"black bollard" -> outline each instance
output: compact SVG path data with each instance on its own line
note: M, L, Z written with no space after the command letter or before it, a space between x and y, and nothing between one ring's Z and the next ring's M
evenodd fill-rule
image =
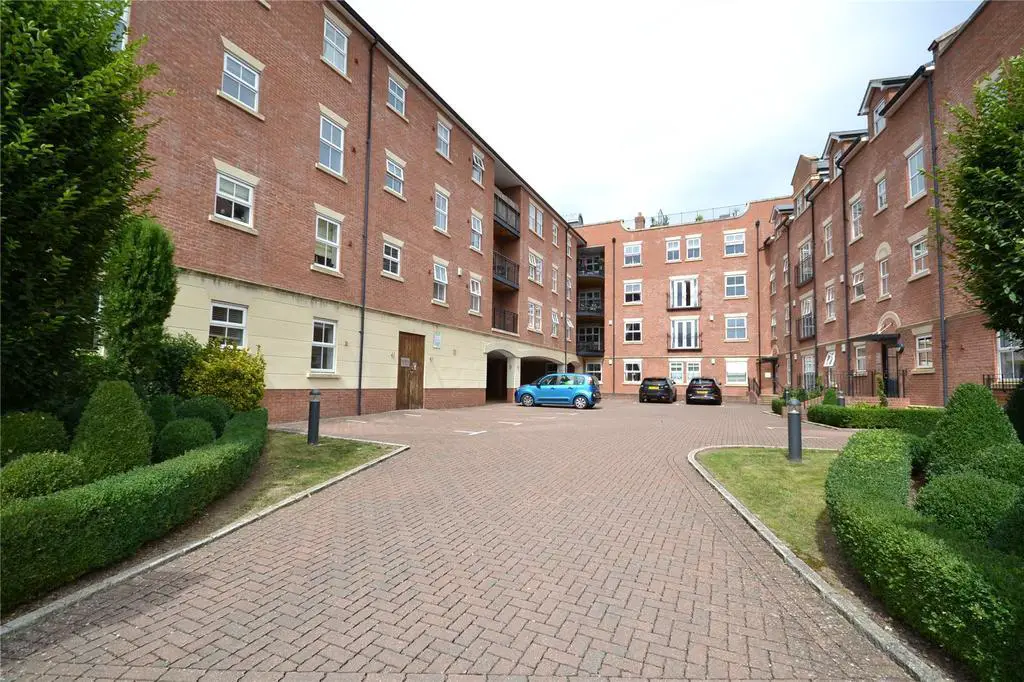
M789 401L788 420L788 461L798 463L802 462L801 414L800 413L800 402L794 398Z
M307 444L312 445L317 445L319 441L320 403L320 389L314 388L310 391L309 414L307 428Z

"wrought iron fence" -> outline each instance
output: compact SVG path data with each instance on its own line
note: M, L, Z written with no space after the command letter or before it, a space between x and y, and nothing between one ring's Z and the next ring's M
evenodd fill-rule
M518 315L516 312L499 308L494 308L492 315L492 324L493 328L512 333L518 333Z
M982 378L983 385L994 391L1014 391L1024 383L1024 378L1020 377L1007 377L1000 375L984 374Z

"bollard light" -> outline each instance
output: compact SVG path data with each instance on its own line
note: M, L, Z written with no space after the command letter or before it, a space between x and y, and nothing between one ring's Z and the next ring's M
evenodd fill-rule
M838 405L842 407L846 407L846 396L842 390L838 390L837 397Z
M787 416L788 422L788 461L798 463L802 462L802 448L800 403L797 399L793 398L789 400L789 408Z
M319 439L320 403L320 396L321 392L318 388L314 388L310 391L309 412L307 428L307 444L312 445L318 445Z

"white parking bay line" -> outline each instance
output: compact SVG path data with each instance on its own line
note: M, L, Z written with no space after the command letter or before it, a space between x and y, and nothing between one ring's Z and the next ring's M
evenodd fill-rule
M497 423L501 424L505 424L509 425L518 426L522 424L521 422L505 421L498 421Z
M368 423L367 421L352 419L346 419L346 422L353 423L364 424Z
M411 417L415 417L419 418L423 416L422 414L404 413L403 412L404 416Z
M471 431L459 430L455 430L454 433L461 433L469 436L473 436L485 433L487 432L483 430L481 431Z

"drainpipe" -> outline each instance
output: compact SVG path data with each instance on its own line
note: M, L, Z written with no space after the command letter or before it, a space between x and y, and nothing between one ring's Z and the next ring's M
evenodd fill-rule
M811 227L811 243L812 289L812 314L814 317L815 330L814 345L814 351L815 371L817 372L819 356L819 339L817 336L817 328L820 322L817 312L817 282L818 270L816 262L816 225L813 199L807 199L810 205Z
M761 319L761 280L760 276L761 270L761 253L763 250L759 234L760 219L755 221L755 241L757 253L757 267L756 276L757 298L758 357L755 365L759 376L757 380L759 386L763 373L761 370L761 358L763 357ZM685 248L685 240L683 240L682 248Z
M936 128L936 116L934 96L933 67L925 70L925 77L927 85L933 189L933 209L937 248L938 303L939 307L939 326L941 361L942 393L944 405L948 404L949 392L947 331L945 309L944 262L943 252L944 248L941 224L940 207L940 189L937 171L938 167L938 146Z
M611 250L612 278L612 295L611 299L612 323L611 327L612 329L611 337L612 347L612 393L615 394L615 385L617 373L616 368L615 344L616 338L615 330L616 290L616 237L613 237ZM607 326L601 332L607 340Z
M845 174L840 174L841 186L841 206L843 231L842 235L843 251L843 261L844 269L843 273L844 293L844 320L846 344L846 369L848 379L852 370L851 358L853 351L850 340L849 297L850 284L848 280L849 275L848 242L847 204L845 180Z
M569 311L568 300L567 296L563 306L563 323L563 347L563 366L567 366L567 357L568 337L569 331L568 327ZM568 263L568 253L570 241L572 238L570 228L566 225L565 236L565 245L563 279L560 286L564 289L569 276ZM556 289L558 288L558 284L556 280Z
M794 366L793 361L793 339L794 335L793 316L793 310L790 297L795 293L795 279L791 277L794 263L791 257L791 237L792 219L785 224L786 234L787 250L786 255L790 266L789 272L785 273L786 281L785 289L787 298L786 297L785 304L789 319L787 326L789 333L787 367L791 370L787 378L790 386L793 386L793 376L796 372L792 371Z
M365 322L367 291L368 259L368 233L370 176L371 174L373 103L373 81L374 59L377 42L375 37L370 46L368 72L367 128L366 141L366 149L364 165L364 197L363 226L363 257L361 279L359 338L356 415L362 415L363 381L365 334Z

